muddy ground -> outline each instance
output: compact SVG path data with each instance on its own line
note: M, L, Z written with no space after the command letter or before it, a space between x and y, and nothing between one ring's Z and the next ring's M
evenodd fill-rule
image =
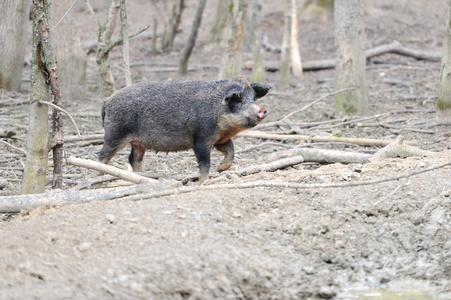
M395 291L390 297L424 299L430 296L451 300L451 200L450 168L446 167L400 180L352 187L306 189L278 188L259 188L204 191L133 201L119 200L25 210L20 215L3 214L0 224L0 299L316 299L320 298L353 299L380 295L380 288ZM417 60L388 53L369 61L367 72L372 119L358 120L364 116L346 118L335 114L331 96L289 119L300 125L294 128L295 133L379 139L392 139L401 134L408 140L416 140L420 148L438 153L426 157L400 158L361 165L307 163L270 173L261 173L244 177L225 177L215 183L237 183L267 180L303 183L348 183L394 176L451 161L451 137L449 124L436 122L434 113L439 84L440 62ZM382 1L367 2L365 15L367 46L372 47L398 40L404 46L420 50L441 51L445 1ZM179 78L176 72L159 70L176 62L187 38L197 1L187 1L187 6L179 34L171 51L150 56L150 39L136 39L130 43L133 80L137 82L155 80L174 80ZM290 87L284 90L273 89L270 95L261 100L270 113L264 122L271 122L333 91L334 70L305 73L302 78L292 78ZM313 148L343 150L372 154L380 148L347 143L286 142L237 137L235 143L238 153L232 171L269 161L269 155L279 150L302 146ZM333 14L317 18L300 16L299 39L303 60L334 58ZM99 113L102 100L94 55L88 57L88 99L74 100L64 106L74 117L83 134L102 133ZM24 82L23 93L1 92L0 125L17 133L15 138L2 140L24 150L26 139L28 83ZM197 172L197 164L191 151L175 153L147 153L143 170L166 176L189 176ZM219 65L221 50L208 42L209 32L214 18L216 1L208 1L198 42L190 61L194 66ZM0 177L8 181L0 191L1 196L19 193L24 157L20 152L2 143L0 147ZM283 19L282 1L265 1L263 29L272 45L280 45ZM131 33L151 22L152 6L146 1L130 1L128 9ZM95 40L94 21L82 4L75 8L75 19L83 41ZM95 160L102 141L86 141L66 145L66 154ZM66 190L91 177L93 172L67 165L65 178ZM124 86L121 51L119 46L111 56L117 87ZM189 73L188 79L215 80L218 68L201 68ZM128 150L124 150L113 160L112 165L126 168ZM265 82L276 87L279 74L266 72ZM292 127L260 129L273 132L293 131ZM212 169L218 165L222 157L215 151L212 160ZM75 131L66 118L66 136L74 135ZM280 54L265 52L266 60L278 60ZM213 181L219 174L212 170ZM244 60L251 58L250 54L243 54ZM27 66L24 77L31 72ZM249 77L249 71L244 70L243 75Z

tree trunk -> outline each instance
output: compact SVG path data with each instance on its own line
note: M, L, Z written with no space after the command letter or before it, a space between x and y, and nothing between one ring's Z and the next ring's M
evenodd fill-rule
M43 70L48 76L48 82L53 98L53 104L58 107L62 108L61 96L57 72L57 64L55 55L53 49L48 19L50 18L48 13L47 15L40 17L37 21L40 39L42 47L42 51L44 62ZM52 141L53 157L53 180L52 184L53 188L62 188L63 182L63 163L62 159L63 151L63 130L62 115L60 110L53 109L52 122L52 129L53 137ZM46 0L42 0L40 6L36 0L34 9L38 11L43 10L50 11L50 2Z
M48 106L38 103L42 100L47 102L49 98L49 88L46 82L47 78L43 73L44 64L41 59L43 52L38 26L38 20L46 17L46 13L43 9L43 0L33 0L34 5L33 20L33 44L32 48L33 53L31 69L31 81L30 104L29 127L26 147L27 153L21 190L21 194L31 194L44 192L45 188L45 179L47 171L47 164L49 147L48 128Z
M252 23L251 28L253 28L252 44L253 58L253 65L251 77L251 81L260 83L263 82L265 70L264 67L264 61L262 43L261 23L262 15L262 0L254 0L253 5L253 10L251 22Z
M179 74L184 75L187 73L187 69L188 61L195 43L199 27L201 23L202 17L206 2L206 0L200 0L198 6L195 17L192 27L190 35L187 43L184 49L180 59L179 68Z
M366 79L366 73L365 42L363 18L363 3L359 0L336 0L334 10L335 34L335 42L337 61L335 72L335 90L340 90L346 88L354 88L351 91L335 94L336 113L353 114L357 113L362 114L368 113L368 97Z
M291 22L291 60L293 72L294 75L298 77L302 76L303 72L299 47L298 40L298 26L297 11L296 0L292 0L292 6L291 8L292 12L291 17L292 15Z
M87 58L77 31L73 23L72 10L70 10L73 0L59 0L57 1L52 1L50 12L52 17L50 20L52 39L58 42L53 44L55 54L58 59L58 74L61 91L61 97L67 101L75 102L86 98L86 80Z
M181 21L181 18L184 7L184 0L173 0L174 1L173 3L171 16L169 22L169 26L167 26L167 29L163 37L162 46L163 52L171 47L172 47L174 39Z
M121 0L120 3L121 28L121 32L120 34L123 40L123 51L124 69L124 73L126 82L126 86L130 86L132 83L130 67L129 56L129 46L128 25L125 0Z
M241 75L241 56L239 50L240 43L241 43L247 6L247 0L232 0L232 12L228 14L228 16L225 31L223 35L222 46L223 52L219 79L227 79Z
M290 74L291 39L291 28L292 24L291 20L292 16L292 0L285 0L286 5L285 9L284 28L283 37L281 58L280 67L280 73L279 88L285 88L289 84Z
M215 22L211 30L210 42L217 43L221 43L222 39L227 22L228 16L228 15L232 13L232 0L219 0L218 3L215 18Z
M439 119L451 119L451 0L447 0L447 8L445 20L445 27L446 25L444 36L443 43L441 67L441 73L439 95L437 103L437 107L436 114Z
M2 1L0 8L0 36L4 37L0 43L0 88L5 88L11 90L20 91L24 58L25 44L25 29L28 24L27 20L29 13L29 2L24 0L17 0L13 1Z

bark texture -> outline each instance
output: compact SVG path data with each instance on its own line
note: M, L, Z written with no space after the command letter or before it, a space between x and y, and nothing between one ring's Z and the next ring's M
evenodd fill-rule
M225 30L223 35L222 46L223 51L219 79L228 79L241 75L241 57L239 49L241 44L248 1L244 0L232 0L231 10L228 14Z
M49 15L40 15L37 21L38 31L42 47L42 52L44 60L43 70L47 73L48 78L47 82L49 83L54 105L58 107L62 108L61 96L57 70L57 63L52 44L49 25L48 23ZM62 160L63 152L63 126L61 110L53 109L52 122L52 126L53 140L52 144L53 156L53 180L52 184L53 188L62 188L63 182L63 164ZM34 1L34 9L39 12L45 9L50 10L50 2L46 0Z
M447 0L447 8L445 20L445 28L442 53L441 70L440 86L436 112L439 119L451 119L451 0Z
M58 74L61 91L61 97L67 101L74 102L86 99L86 78L87 58L77 31L74 25L73 20L72 11L69 10L74 0L60 0L53 1L50 9L51 19L49 20L50 24L52 39L57 42L52 46L58 59Z
M0 5L0 36L3 37L0 43L0 88L5 88L11 90L20 91L24 58L25 44L25 28L29 23L27 22L29 7L29 2L24 0L17 0L13 1L2 1Z
M354 90L336 94L335 98L336 110L337 113L351 114L364 114L368 112L368 97L366 79L366 74L365 41L363 19L363 5L361 0L336 0L334 6L335 42L337 61L335 71L335 90L340 90L344 88L354 88Z
M222 1L218 1L216 13L215 18L215 22L211 30L210 42L216 43L220 43L227 23L228 15L231 11L232 7L232 0L220 0Z
M29 127L26 147L27 155L25 163L23 179L21 187L21 194L27 194L42 193L45 189L45 179L47 171L47 163L49 147L48 118L48 106L40 104L39 101L47 101L49 98L49 89L46 82L47 78L42 71L45 66L41 59L43 55L42 44L40 37L38 26L38 20L46 17L46 13L43 7L43 0L33 0L35 9L33 15L33 47L31 71L30 113L29 118Z
M264 61L262 43L261 23L262 17L262 0L253 0L253 6L251 22L251 28L253 28L252 44L253 58L253 65L251 77L251 82L255 82L259 83L263 82L265 70L264 67Z

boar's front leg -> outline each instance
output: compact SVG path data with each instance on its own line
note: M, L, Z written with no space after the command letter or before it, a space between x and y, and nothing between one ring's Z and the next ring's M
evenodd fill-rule
M207 146L206 142L201 141L203 142L195 142L193 148L196 157L198 162L200 172L199 175L199 182L201 183L205 180L209 178L210 160L210 156L211 148Z
M220 172L224 171L230 168L232 164L234 157L234 148L233 143L231 139L228 140L228 141L222 144L216 145L215 146L216 149L223 153L225 157L224 158L216 171Z

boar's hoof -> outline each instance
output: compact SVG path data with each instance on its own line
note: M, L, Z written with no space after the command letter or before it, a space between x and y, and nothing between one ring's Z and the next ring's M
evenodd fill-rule
M226 162L224 161L218 166L217 171L220 172L227 170L231 167L232 163L233 162Z

